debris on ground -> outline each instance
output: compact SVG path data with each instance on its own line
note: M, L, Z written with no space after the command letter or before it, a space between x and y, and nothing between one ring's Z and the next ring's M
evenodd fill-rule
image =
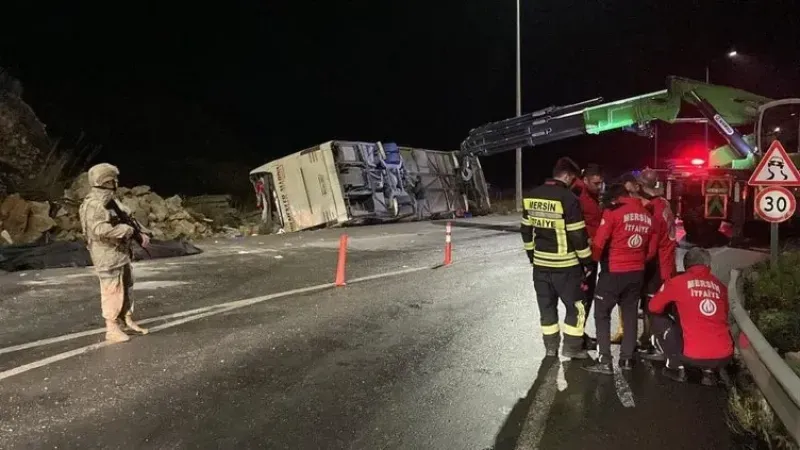
M79 216L79 207L89 190L88 175L83 173L65 190L63 198L53 202L41 202L27 201L18 194L10 194L0 204L0 233L6 244L23 244L37 242L46 234L60 241L83 240ZM182 239L194 239L211 236L215 230L214 221L194 211L184 208L182 198L176 195L165 199L154 192L147 186L138 186L131 188L120 187L117 196L125 209L145 227L152 231L154 238L163 240Z
M58 149L58 140L51 141L46 132L46 127L37 117L32 108L22 101L22 84L0 66L0 245L11 245L83 240L79 216L80 205L89 192L88 173L84 172L75 177L96 153L96 148L87 145L75 156L71 150ZM190 240L216 235L237 236L254 234L258 224L249 217L241 215L228 195L208 195L183 199L177 195L165 198L144 185L127 188L120 188L117 195L123 207L144 226L153 232L153 238L161 240L185 239ZM82 143L82 136L75 145Z
M117 192L117 197L125 209L145 227L152 231L154 238L163 240L184 239L190 240L213 236L238 237L270 233L275 230L263 230L258 211L247 214L240 213L233 205L229 195L211 195L183 198L177 195L166 198L161 197L148 186L143 185L130 188L120 187ZM30 201L17 194L12 194L0 200L0 245L33 243L43 240L72 241L83 240L79 216L80 205L90 189L87 173L81 173L65 191L62 198L54 201Z

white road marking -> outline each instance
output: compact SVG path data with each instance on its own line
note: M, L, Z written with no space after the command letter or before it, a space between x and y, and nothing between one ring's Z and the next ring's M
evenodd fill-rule
M218 309L255 299L265 298L265 300L301 293L303 289L323 289L333 287L333 282L319 285L262 296L222 303L145 319L136 322L143 325L159 321L188 316ZM67 341L106 332L104 327L81 332L77 332L16 345L0 348L0 355L13 352ZM347 283L356 283L391 276L396 276L423 270L435 268L441 265L431 267L427 266L423 267L406 269L348 280ZM517 252L519 249L506 249L469 258L471 260L508 253ZM468 259L453 259L453 265L463 262ZM140 279L139 268L137 268L136 277ZM137 286L146 282L139 282Z
M535 395L531 403L532 406L528 413L518 439L516 449L519 450L530 450L537 449L545 430L550 411L558 391L558 375L560 371L563 371L562 362L558 361L551 367L548 370L543 381Z
M194 311L206 310L198 314L190 315L190 312L177 313L170 316L176 317L180 314L187 317L150 328L150 333L155 332L213 315L224 313L229 311L263 302L277 298L304 293L319 291L336 287L333 282L271 294L229 302L195 310ZM4 371L0 373L0 380L79 355L104 347L112 344L104 341L57 354L52 356ZM430 267L418 267L351 279L348 283L353 284L382 278L386 278L431 269ZM52 343L72 339L77 335L85 336L97 333L97 329L89 331L38 341L38 345L45 345L41 342ZM16 348L22 347L29 348L37 343L21 344ZM159 318L153 318L141 321L140 323L150 322L161 319L166 316ZM2 350L9 351L10 347ZM99 328L100 332L106 331Z
M0 373L0 380L16 375L44 366L78 355L110 345L112 343L105 341L97 343L66 352L60 353L44 359L10 369Z
M635 407L634 395L627 381L619 369L615 369L614 374L614 381L616 393L620 401L625 408L630 408Z

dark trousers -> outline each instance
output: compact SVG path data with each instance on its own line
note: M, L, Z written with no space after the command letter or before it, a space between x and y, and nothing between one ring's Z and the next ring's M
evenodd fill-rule
M643 282L643 271L613 273L605 271L600 274L595 294L595 325L597 332L598 354L606 358L611 358L610 329L611 313L616 305L620 306L625 331L623 338L620 354L621 359L632 359L636 346L638 318L637 309Z
M587 318L591 313L591 309L596 288L598 276L598 264L595 262L590 265L592 273L585 281L586 285L586 290L584 293L584 305Z
M650 318L648 312L648 307L649 301L660 289L663 283L660 273L660 266L658 256L646 264L644 274L644 280L641 295L641 300L640 307L644 314L643 327L643 332L641 338L642 346L647 347L650 340L651 330Z
M666 366L671 369L675 369L686 365L699 368L717 370L723 368L730 362L731 358L715 359L707 359L701 360L688 358L683 355L683 344L681 324L676 314L662 314L660 315L651 315L651 328L656 341L656 344L666 357Z
M564 347L576 351L582 348L586 314L584 308L584 295L580 287L583 277L583 271L579 265L569 268L559 269L553 269L534 267L533 278L540 314L541 329L546 341L559 337L558 298L565 304L566 314L564 320Z

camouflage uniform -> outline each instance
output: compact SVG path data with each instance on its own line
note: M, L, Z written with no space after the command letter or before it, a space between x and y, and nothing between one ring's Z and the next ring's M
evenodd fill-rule
M134 232L133 228L125 224L114 224L112 214L105 206L109 200L113 198L119 172L115 166L105 163L93 166L88 173L91 189L80 207L80 218L83 231L100 285L102 315L106 323L106 339L115 342L123 342L130 339L119 327L118 321L123 317L128 328L146 335L147 330L140 327L131 319L134 308L134 300L132 295L133 279L131 263L131 239Z

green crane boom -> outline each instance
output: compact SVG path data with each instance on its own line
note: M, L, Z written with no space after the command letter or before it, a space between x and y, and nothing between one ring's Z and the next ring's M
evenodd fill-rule
M683 103L694 105L700 113L727 141L728 145L713 150L710 155L711 165L719 167L726 166L738 169L747 169L754 165L754 137L741 135L734 127L753 123L757 120L760 106L773 100L732 87L709 84L689 79L670 76L667 89L604 104L601 98L562 107L551 107L521 116L487 124L472 130L461 146L461 155L466 156L483 156L512 150L516 148L535 146L575 136L589 134L593 135L616 130L631 131L644 136L653 137L652 121L658 120L668 123L676 123Z

